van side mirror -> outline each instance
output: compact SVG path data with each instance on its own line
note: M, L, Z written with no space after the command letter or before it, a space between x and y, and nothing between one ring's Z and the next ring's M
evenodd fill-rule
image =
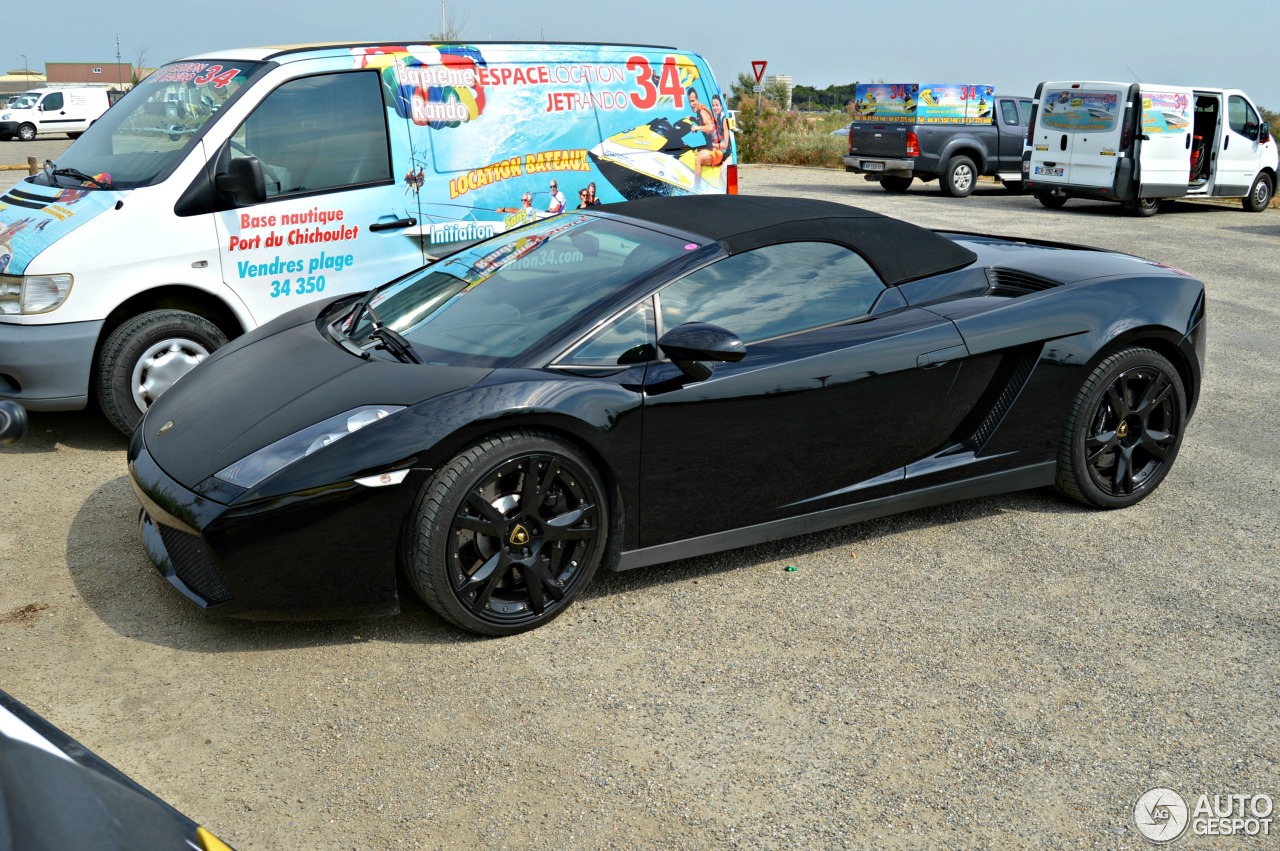
M1269 142L1271 138L1270 128L1268 122L1263 122L1260 127L1258 139L1260 143L1265 144Z
M238 157L230 160L228 172L215 175L215 187L218 192L229 194L234 198L237 205L244 206L261 203L266 199L265 179L261 163L256 157Z

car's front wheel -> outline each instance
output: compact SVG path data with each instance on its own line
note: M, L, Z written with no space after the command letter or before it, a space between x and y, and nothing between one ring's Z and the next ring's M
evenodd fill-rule
M17 138L21 141L27 142L35 140L37 133L35 125L24 123L19 126L17 133Z
M1261 212L1268 208L1272 197L1273 188L1270 178L1265 174L1260 173L1256 178L1250 190L1249 195L1242 199L1243 208L1250 212Z
M463 629L486 635L510 635L536 628L561 614L588 584L606 552L609 511L603 483L589 460L575 447L553 435L533 430L515 430L490 437L464 450L436 472L419 493L407 526L404 546L405 570L415 591L434 610Z
M227 338L218 326L203 317L181 310L155 310L138 315L120 325L109 335L100 352L98 368L98 400L103 412L114 426L126 435L131 434L150 404L174 383L226 342Z
M1083 383L1070 410L1059 449L1056 487L1063 493L1085 504L1106 509L1129 507L1149 495L1167 475L1179 451L1187 409L1186 391L1177 369L1165 357L1150 349L1134 347L1121 350L1101 361Z

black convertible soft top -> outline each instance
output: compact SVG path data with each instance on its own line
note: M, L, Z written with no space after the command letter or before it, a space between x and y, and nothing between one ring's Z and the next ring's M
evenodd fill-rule
M826 241L843 245L861 254L889 286L965 267L976 259L975 253L928 229L859 208L833 202L789 197L712 195L645 198L600 206L596 210L676 228L717 241L730 253L738 253L772 244L802 240Z

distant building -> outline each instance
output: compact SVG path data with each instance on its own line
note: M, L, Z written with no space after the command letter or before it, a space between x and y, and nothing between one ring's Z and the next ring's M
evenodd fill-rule
M789 75L767 75L765 78L765 84L767 88L771 88L780 86L785 88L785 101L783 107L786 111L792 109L792 92L794 87L793 78Z
M94 83L105 84L122 89L130 88L133 75L132 63L122 63L108 62L106 63L46 63L46 78L49 83Z
M7 74L0 75L0 94L6 95L19 93L42 85L46 82L44 75L28 69L18 69L10 70Z

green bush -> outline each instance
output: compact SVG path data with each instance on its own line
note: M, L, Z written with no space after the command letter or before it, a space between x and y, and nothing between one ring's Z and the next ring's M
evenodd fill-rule
M736 138L740 162L818 166L838 168L843 166L842 157L848 151L846 138L831 135L830 130L847 123L848 119L838 115L826 117L816 122L811 122L798 114L785 112L768 99L761 102L750 96L739 98Z

